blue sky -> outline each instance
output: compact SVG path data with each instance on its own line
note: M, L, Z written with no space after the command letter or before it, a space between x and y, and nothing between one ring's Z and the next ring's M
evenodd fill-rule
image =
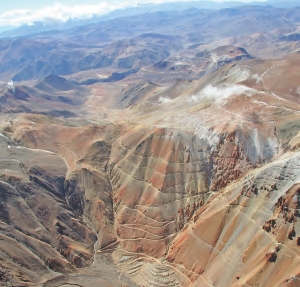
M7 0L5 4L0 6L0 27L7 26L18 26L26 24L31 24L36 21L49 22L63 21L64 22L70 19L82 19L89 18L95 15L103 15L117 9L121 9L129 7L133 7L140 4L149 4L153 3L157 4L161 3L182 2L191 2L194 0L85 0L87 1L79 0L61 0L57 1L49 0L19 0L11 1ZM216 2L225 2L229 0L213 0ZM241 2L252 2L252 0L239 0ZM231 0L229 1L239 1L237 0ZM265 1L263 0L255 0L258 1Z

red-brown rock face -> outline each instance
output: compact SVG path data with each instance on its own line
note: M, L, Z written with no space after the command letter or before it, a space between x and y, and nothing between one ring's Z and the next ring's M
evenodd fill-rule
M122 110L111 110L111 119L92 124L82 121L55 119L40 115L24 115L5 121L0 139L1 154L0 163L0 280L28 286L63 286L75 284L85 286L108 284L151 287L208 286L222 287L231 286L255 286L264 287L295 286L299 285L300 247L299 203L300 189L299 162L299 123L298 100L296 94L288 96L281 85L274 84L274 90L270 91L271 77L276 81L279 72L274 67L287 65L293 72L296 68L289 58L284 64L277 61L240 66L235 64L220 69L211 76L195 82L179 82L167 89L155 85L155 94L146 93L147 103L137 103ZM264 80L266 65L271 65L269 77ZM174 97L166 98L170 93Z

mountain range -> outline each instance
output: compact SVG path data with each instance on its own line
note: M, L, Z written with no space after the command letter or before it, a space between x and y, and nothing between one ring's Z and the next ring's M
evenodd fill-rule
M181 3L172 11L156 5L155 11L148 11L67 29L46 31L20 37L0 39L0 286L27 287L37 286L88 287L100 286L137 287L291 287L300 286L300 57L300 7L273 7L262 5L216 4L233 6L212 10L187 7L188 3Z
M122 17L131 16L147 13L151 13L161 11L177 11L186 10L192 8L215 10L245 5L245 2L229 1L222 2L202 1L193 1L189 2L179 2L155 4L148 4L138 5L135 7L116 10L105 15L99 16L95 16L95 15L88 19L69 19L67 22L59 21L52 23L46 20L42 22L37 21L28 25L24 24L17 28L12 26L0 27L0 38L18 37L54 30L64 30L69 28L81 26L89 24L111 20ZM252 1L251 4L253 5L270 6L282 8L287 8L299 6L298 1L292 0L285 1L275 0L269 0L265 1Z

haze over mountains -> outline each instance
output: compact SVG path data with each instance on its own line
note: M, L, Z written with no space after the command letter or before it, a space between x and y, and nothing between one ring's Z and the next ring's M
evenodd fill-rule
M111 20L116 18L160 11L178 11L192 8L205 9L214 9L214 10L246 5L244 0L240 2L236 1L213 2L211 1L196 1L178 2L174 1L173 3L148 4L140 4L138 5L134 4L134 7L130 7L116 10L111 12L103 10L100 16L97 16L97 11L95 11L89 16L82 14L82 17L73 18L71 17L63 21L60 19L55 19L56 15L45 15L45 19L34 20L34 17L26 23L26 20L17 24L21 27L6 26L10 24L5 23L5 26L0 26L0 38L24 36L31 34L35 34L39 32L44 32L54 30L61 30L84 25L91 23L96 23L100 21L104 21ZM298 2L293 0L284 1L274 0L269 0L267 1L249 1L254 5L270 6L284 8L294 7L298 5ZM11 18L18 17L18 11L12 8L11 14L7 20L10 22ZM39 7L35 7L37 13ZM52 9L48 9L49 13ZM38 4L41 6L42 2ZM87 2L86 5L90 5Z
M54 286L71 287L75 286L218 287L263 287L300 286L300 80L300 7L276 7L227 3L214 3L214 9L190 8L191 3L177 3L172 11L164 4L144 13L148 6L139 8L136 15L123 15L116 19L117 12L100 22L61 30L54 30L0 40L0 286Z
M3 80L21 81L35 79L41 79L49 74L68 75L87 70L108 68L104 72L104 76L109 77L112 72L129 72L130 70L144 72L146 68L149 73L161 66L158 62L164 62L169 68L167 72L177 77L195 78L206 73L207 68L211 72L214 66L218 67L218 61L222 61L222 53L204 52L215 47L231 45L239 47L243 45L250 57L277 57L284 53L299 51L299 14L300 8L289 8L285 9L251 6L236 7L214 11L191 9L182 11L158 12L138 15L80 27L69 30L48 32L22 38L4 39L0 41L0 75ZM98 79L93 76L92 80Z

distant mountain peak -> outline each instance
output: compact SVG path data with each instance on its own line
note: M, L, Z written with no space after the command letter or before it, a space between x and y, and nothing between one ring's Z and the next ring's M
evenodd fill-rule
M42 90L47 90L50 88L61 91L66 91L73 90L75 86L78 88L77 85L74 84L62 77L51 73L47 76L40 82L34 87L36 87Z

